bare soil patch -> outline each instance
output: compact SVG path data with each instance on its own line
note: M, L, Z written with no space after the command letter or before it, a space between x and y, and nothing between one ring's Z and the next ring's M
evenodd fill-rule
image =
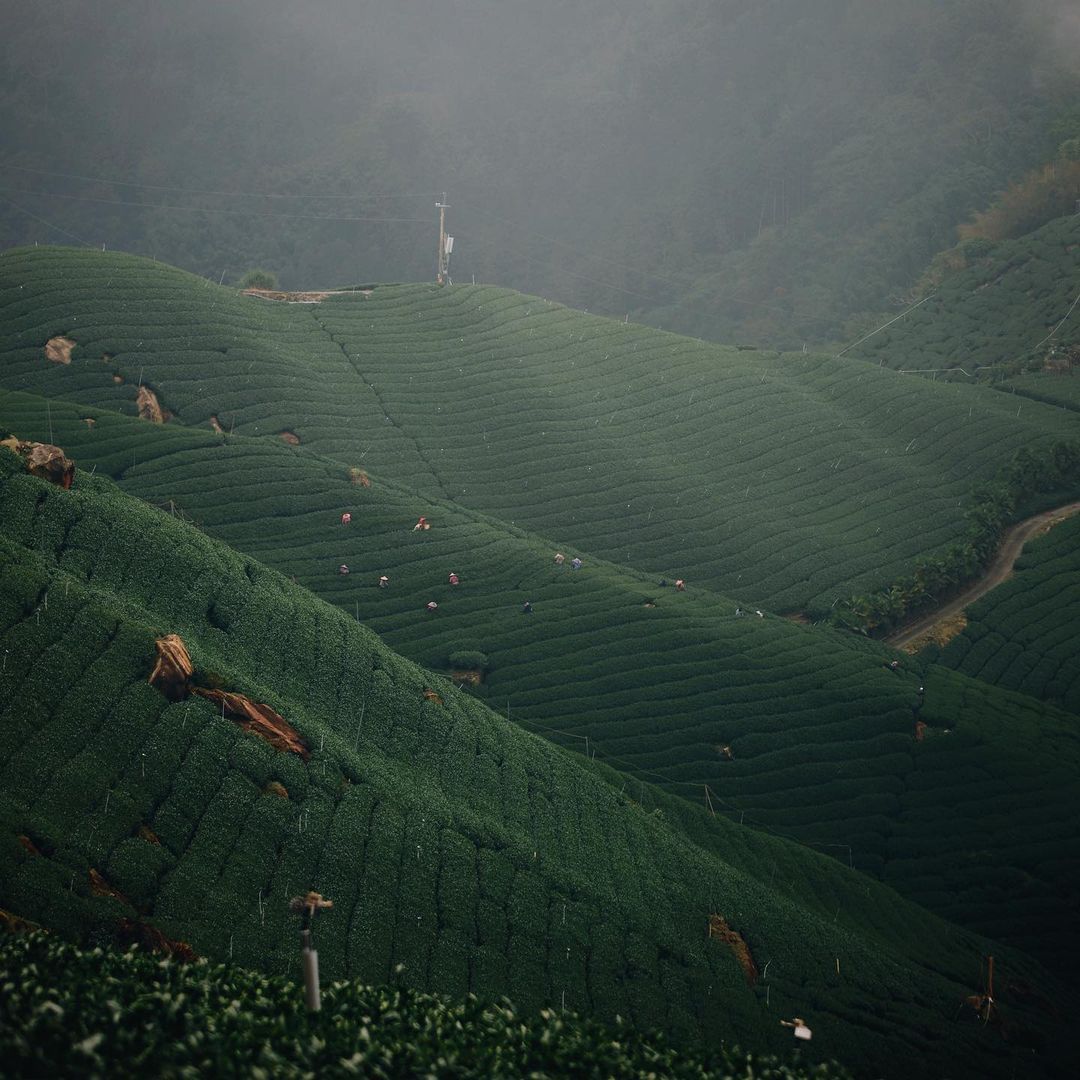
M73 340L63 336L56 336L49 340L44 347L46 360L68 366L71 362L71 352L77 343Z
M331 291L292 292L276 290L254 289L245 289L242 294L249 296L272 301L291 303L320 303L328 296L336 294Z
M949 616L944 616L932 625L927 631L912 639L902 646L903 651L913 655L929 644L935 644L942 648L961 634L968 624L967 616L962 612Z
M136 400L139 417L156 424L164 424L172 416L167 410L163 409L156 394L146 386L140 386L137 391Z
M758 977L758 972L749 948L745 941L739 933L730 928L725 919L720 914L713 914L709 916L708 931L708 937L719 940L729 947L734 954L747 979L748 984L754 986Z

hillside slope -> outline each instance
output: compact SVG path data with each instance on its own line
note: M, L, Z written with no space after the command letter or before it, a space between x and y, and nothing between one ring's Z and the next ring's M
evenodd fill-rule
M735 603L704 589L660 589L647 577L588 556L580 571L557 566L545 541L442 502L421 502L434 526L427 533L412 530L419 496L374 475L367 486L353 484L346 469L301 447L160 425L9 392L0 401L0 422L36 438L53 431L83 466L115 474L126 489L168 512L191 517L205 530L281 571L379 632L394 648L431 669L449 671L456 652L480 653L487 668L475 693L515 722L639 778L630 791L653 807L639 781L648 781L731 820L788 835L907 890L965 925L993 931L1056 965L1066 961L1078 904L1075 865L1068 857L1049 861L1011 829L979 837L978 849L1026 883L1007 903L1007 928L994 908L999 886L963 855L970 838L962 829L941 835L961 789L974 815L1019 814L1029 834L1055 829L1063 857L1080 843L1069 809L1079 795L1080 751L1055 712L1029 700L965 690L968 680L930 678L905 658L899 672L888 670L895 653L876 643L774 618L735 615ZM969 902L957 906L954 893L926 888L921 861L939 855L945 845ZM1017 744L1024 744L1032 769L1017 769ZM973 781L984 769L998 777L990 788ZM919 720L931 724L930 738L920 742ZM942 741L932 737L945 728L956 730ZM996 719L1012 713L1011 731Z
M985 682L1015 690L1053 703L1080 715L1080 651L1077 644L1077 628L1080 624L1080 518L1073 518L1058 525L1049 534L1030 542L1019 560L1014 577L968 609L965 629L941 652L941 663Z
M448 685L429 678L382 647L369 631L280 576L200 535L185 524L116 492L108 481L82 476L67 493L25 473L18 458L0 452L4 671L0 709L4 832L0 887L4 907L76 933L142 916L206 953L281 971L291 967L293 948L285 902L310 884L336 900L319 932L325 971L385 982L397 971L408 985L447 992L509 993L524 1009L556 1001L679 1031L734 1037L760 1048L780 1043L779 1012L821 1018L816 1050L881 1074L947 1073L985 1076L1023 1065L1023 1052L980 1023L955 1023L955 1002L971 989L981 954L993 947L906 904L886 889L792 845L762 839L769 856L784 853L783 873L843 899L830 919L773 891L765 880L707 854L549 744L525 735ZM285 716L308 754L279 751L197 698L172 703L146 681L157 635L180 632L204 681L266 702ZM704 937L708 916L723 912L772 971L753 989L726 947ZM1018 992L1004 991L1020 1040L1053 1055L1054 1024ZM1015 953L998 951L1012 979L1056 993L1049 977Z
M932 370L960 367L973 376L980 367L1026 360L1037 361L1051 344L1066 348L1080 344L1080 314L1070 310L1080 288L1080 214L1053 220L1028 235L990 245L987 253L971 257L968 268L949 274L930 299L902 319L861 344L853 352L864 359L896 368Z
M161 265L120 255L60 249L27 249L0 257L0 386L134 413L138 394L149 387L178 423L248 434L287 435L312 449L525 528L655 576L680 577L773 610L827 611L841 596L890 584L927 553L942 550L964 533L964 499L1023 447L1045 448L1078 432L1075 418L1046 406L1028 405L1022 417L1000 396L984 389L930 386L860 362L742 352L589 316L504 290L476 287L391 286L305 305L279 305L241 296ZM75 343L69 364L45 361L44 345L60 334Z

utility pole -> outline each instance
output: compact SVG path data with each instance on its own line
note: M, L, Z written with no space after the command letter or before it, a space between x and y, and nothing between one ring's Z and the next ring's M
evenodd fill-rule
M449 207L446 201L447 196L444 191L441 201L435 204L439 211L439 232L437 256L437 282L440 286L445 283L448 262L447 239L445 229L445 212Z

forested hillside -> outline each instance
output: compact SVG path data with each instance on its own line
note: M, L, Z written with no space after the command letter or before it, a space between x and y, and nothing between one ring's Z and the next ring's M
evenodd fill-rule
M725 341L789 347L853 336L862 313L892 312L935 253L956 243L955 227L1079 132L1075 24L1061 0L913 0L870 7L861 1L635 0L593 4L462 1L402 5L329 1L302 11L249 0L223 5L204 0L166 8L125 0L104 7L54 0L14 11L0 46L0 131L7 151L0 165L0 248L27 242L80 242L154 256L219 281L263 264L291 288L376 280L430 280L434 275L436 197L448 190L455 278L499 283L590 309Z

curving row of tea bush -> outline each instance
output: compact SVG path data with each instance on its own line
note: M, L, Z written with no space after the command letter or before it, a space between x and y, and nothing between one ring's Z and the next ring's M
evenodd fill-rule
M85 939L124 918L147 920L206 955L283 972L295 962L295 927L288 898L312 886L335 900L318 929L324 972L457 994L509 995L525 1012L556 1004L680 1033L777 1049L790 1037L777 1021L791 1014L815 1018L819 1051L882 1074L990 1069L1001 1048L978 1024L952 1028L957 999L971 991L979 956L998 947L951 927L834 862L717 819L698 825L711 839L695 842L643 791L621 792L618 779L522 732L456 689L395 656L354 620L252 560L81 472L68 492L25 474L17 457L0 453L0 650L0 906ZM158 634L181 633L202 676L267 703L284 715L312 749L310 761L276 751L201 700L171 703L146 683ZM770 970L751 988L728 949L704 935L711 912L722 912ZM1005 949L1002 963L1042 985L1048 976L1023 956ZM1025 1024L1039 1018L1018 1000Z
M1080 866L1080 836L1072 809L1080 795L1080 736L1074 715L935 666L929 670L921 719L928 725L898 797L902 808L890 836L883 880L905 883L905 894L952 919L970 924L1003 941L1020 941L1035 954L1051 957L1055 949L1068 966L1080 952L1076 916L1062 918L1065 909L1077 907L1076 867ZM1029 796L1041 790L1045 794L1042 808ZM943 786L951 793L947 804L940 798Z
M684 577L775 610L827 611L839 597L892 583L926 553L943 549L964 531L963 502L974 486L1024 445L1050 443L1070 426L1060 413L1030 404L1021 418L1002 397L979 388L927 386L857 361L745 352L590 316L523 295L489 287L395 286L328 298L318 305L284 305L242 296L157 264L120 255L64 249L25 249L0 256L0 386L132 413L138 384L150 384L178 423L264 437L289 433L325 455L650 574ZM58 333L77 342L68 366L47 363L43 344Z
M887 669L894 653L875 643L757 615L735 616L736 604L692 584L684 593L587 555L580 571L554 564L551 546L445 504L428 502L375 476L370 489L352 485L344 469L303 449L190 431L187 446L159 455L153 447L165 430L103 413L89 430L70 406L57 402L46 417L43 401L12 395L0 404L0 422L32 434L49 422L84 466L94 461L99 438L106 440L108 457L123 461L122 438L146 462L124 473L123 485L166 511L177 506L209 532L292 577L375 630L395 649L430 668L447 670L450 655L466 647L489 658L484 684L472 691L511 721L623 771L628 795L651 812L660 805L645 783L656 783L724 819L788 835L874 875L888 872L896 830L932 850L955 797L948 775L941 772L923 796L938 817L911 810L902 798L925 750L914 740L924 673L905 659L899 674ZM1044 863L1032 871L1031 887L1010 901L1011 937L1044 948L1047 928L1073 919L1071 865ZM1047 790L1031 776L1018 776L1010 797L1038 831L1059 822L1073 787L1063 782ZM228 633L244 607L230 590L206 607L210 642ZM979 728L978 711L956 700L938 708L944 726ZM290 631L302 655L319 655L320 625L305 618ZM980 930L981 906L958 910L949 897L938 897L943 910ZM1022 849L1002 844L998 857L1007 868L1024 866ZM1004 764L1013 759L1010 739L995 737L988 750ZM411 530L419 510L434 522L429 533ZM969 888L978 895L992 887L973 872ZM1027 735L1038 737L1040 719L1035 713ZM990 834L982 846L998 853L999 842ZM903 892L906 870L889 878ZM292 652L281 661L285 674L293 671ZM1061 954L1051 947L1043 959L1056 964ZM339 524L343 509L354 515L349 527ZM341 561L352 567L347 577L336 573ZM424 605L434 597L440 608L429 614ZM163 563L152 576L171 573ZM462 583L448 584L451 569ZM389 588L376 585L385 572Z
M1041 372L1018 375L999 384L1001 390L1073 411L1080 411L1080 368L1073 368L1071 374L1056 374L1048 372Z
M1048 335L1058 327L1052 341L1060 347L1080 345L1080 321L1065 318L1080 288L1080 214L1057 219L1021 238L988 245L988 250L972 257L967 268L947 276L929 300L857 347L856 355L897 369L942 369L960 366L972 375L976 367L1041 361Z

